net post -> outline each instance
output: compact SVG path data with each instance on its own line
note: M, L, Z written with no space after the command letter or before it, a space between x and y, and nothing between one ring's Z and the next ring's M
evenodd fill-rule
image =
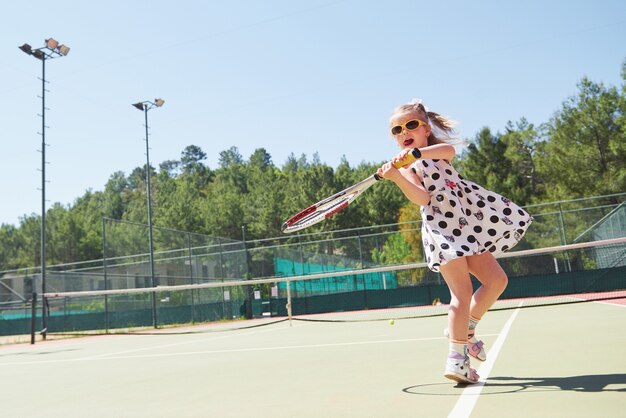
M286 305L287 311L290 327L292 326L292 315L291 286L291 280L287 280L286 285L287 283L287 303Z
M35 344L36 326L36 320L37 298L37 293L33 291L32 295L31 304L31 338L30 343L31 345Z

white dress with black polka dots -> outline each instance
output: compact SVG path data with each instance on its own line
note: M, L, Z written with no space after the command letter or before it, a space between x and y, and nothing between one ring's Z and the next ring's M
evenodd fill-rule
M528 213L506 198L463 178L447 160L430 160L426 159L417 161L410 166L414 172L421 176L423 185L432 198L427 205L421 207L422 222L422 237L427 263L432 271L439 272L439 267L449 261L460 257L478 254L489 251L496 255L513 247L523 236L533 219Z

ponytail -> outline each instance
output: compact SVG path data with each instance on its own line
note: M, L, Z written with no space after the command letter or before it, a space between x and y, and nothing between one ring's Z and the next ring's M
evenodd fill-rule
M454 143L459 142L455 131L456 122L435 112L429 111L420 99L414 99L408 103L398 107L393 111L392 115L399 113L416 112L422 115L425 121L431 128L431 132L428 138L428 145L431 145L439 143Z

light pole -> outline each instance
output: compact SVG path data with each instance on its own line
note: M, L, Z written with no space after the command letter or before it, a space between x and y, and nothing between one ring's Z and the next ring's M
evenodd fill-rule
M145 122L146 162L146 174L147 194L148 216L149 238L149 258L151 281L152 287L156 287L154 267L153 229L152 218L151 195L150 163L149 154L149 138L148 115L149 110L155 107L161 107L164 103L163 99L158 98L153 101L155 102L146 101L135 103L132 106L144 112ZM152 292L152 311L153 325L156 329L157 327L156 293Z
M46 124L45 121L45 113L46 109L45 102L46 85L45 72L45 66L46 60L66 56L69 52L70 48L52 38L45 40L45 46L34 50L27 42L18 48L28 55L31 55L42 62L42 93L41 97L42 101L42 111L41 115L42 121L41 135L42 139L41 152L41 171L42 175L41 186L42 197L41 204L41 229L40 234L41 246L40 253L42 291L42 296L46 291L46 191L46 182L45 167L46 163L45 152L46 148L45 135ZM46 339L48 322L47 323L46 304L42 302L42 329L41 333L44 339Z

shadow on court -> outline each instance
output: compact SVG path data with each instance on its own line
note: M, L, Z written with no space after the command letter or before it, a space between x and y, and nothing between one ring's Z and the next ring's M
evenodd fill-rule
M483 388L480 396L527 392L552 391L595 392L626 392L626 374L600 374L596 375L585 375L565 377L489 377ZM442 383L419 385L407 387L401 390L405 393L413 395L442 396L458 396L465 388L471 386L462 384L452 385L448 382ZM607 388L612 385L622 385L625 387L613 388Z
M484 387L521 387L523 390L531 388L557 388L564 391L587 392L626 392L626 374L599 374L597 375L585 375L565 377L549 377L533 378L511 377L490 377ZM624 385L624 387L612 389L606 387L612 385ZM507 383L491 383L495 381L509 382Z

